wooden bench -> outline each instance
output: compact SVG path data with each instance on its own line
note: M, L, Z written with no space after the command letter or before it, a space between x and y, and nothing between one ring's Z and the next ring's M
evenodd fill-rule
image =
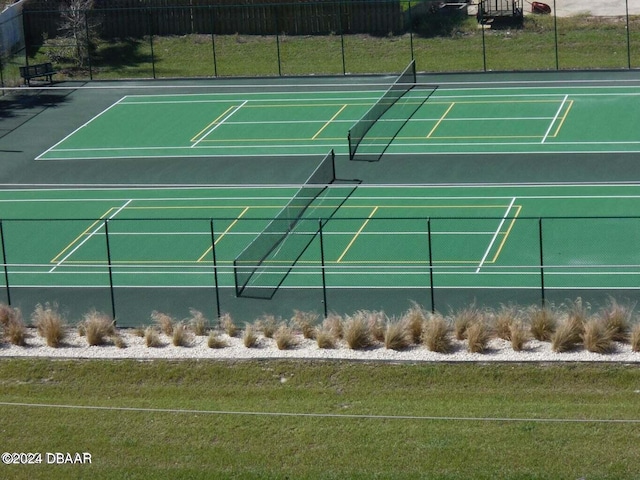
M51 62L44 63L24 66L19 67L20 71L20 75L24 80L24 84L30 85L30 80L34 78L46 77L49 82L52 83L52 77L57 71L53 67Z

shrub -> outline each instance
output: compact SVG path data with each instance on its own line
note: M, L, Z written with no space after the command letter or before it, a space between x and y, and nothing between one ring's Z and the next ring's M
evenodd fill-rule
M0 307L0 326L4 327L8 325L8 324L15 314L15 310L10 306L1 302Z
M427 318L427 314L421 306L414 302L404 315L403 320L410 336L411 342L416 344L420 343L423 329Z
M309 339L314 339L316 332L316 328L315 328L319 318L318 314L314 312L303 312L298 310L294 310L294 314L291 320L291 324L296 328L300 329L301 332L304 338Z
M452 343L449 334L450 326L442 315L436 314L430 317L426 322L421 338L421 342L431 351L439 353L449 353L452 349Z
M546 307L533 307L529 309L530 332L535 339L541 341L550 341L553 334L557 327L557 315L553 309Z
M110 317L105 314L92 310L85 314L82 323L85 333L87 341L90 346L96 346L106 344L106 338L115 334L115 326Z
M243 343L245 347L250 348L255 347L257 344L258 337L256 333L254 325L250 324L247 324L244 330L242 340L243 338Z
M60 346L66 336L66 325L62 315L58 310L57 305L46 303L45 305L37 304L31 318L33 323L36 327L38 334L45 339L48 346L56 348Z
M577 343L581 341L581 336L584 330L584 325L581 316L569 314L565 319L556 329L551 338L552 350L556 352L565 352L574 349Z
M172 338L172 345L179 347L186 347L191 345L192 339L189 331L187 327L184 323L180 322L178 324L174 325L173 329Z
M294 347L297 343L293 330L289 326L285 325L281 325L274 334L274 338L278 349L283 350L289 349Z
M411 335L407 328L407 324L403 321L390 320L388 321L384 330L384 344L386 349L399 350L406 349L411 343Z
M636 323L631 329L630 336L630 341L631 347L633 352L640 352L640 323Z
M491 334L486 322L483 320L472 322L467 328L466 333L468 344L468 351L472 353L483 353L486 349L491 336Z
M150 326L145 329L145 333L144 337L145 341L145 345L148 347L158 347L162 346L159 335L158 330L154 327Z
M145 327L141 326L140 326L133 328L133 335L142 338L146 337L145 336Z
M225 313L220 316L219 323L220 327L228 336L233 337L237 335L238 329L229 313Z
M164 334L168 336L172 336L174 327L175 319L169 315L164 313L160 312L154 310L151 314L151 319L158 325L160 329Z
M603 354L612 352L614 348L613 339L614 335L614 331L607 327L606 323L601 319L595 318L588 321L584 324L583 332L581 336L584 347L591 352Z
M228 343L223 339L215 332L210 332L210 333L207 340L207 344L209 348L219 349L220 348L224 348L228 346Z
M327 328L323 327L316 330L316 341L319 348L324 349L331 349L335 348L336 344L336 338L333 332Z
M610 330L613 341L621 342L625 342L629 340L629 333L632 315L632 308L618 304L615 299L611 298L608 303L608 304L600 313L605 329Z
M193 332L197 336L206 336L209 324L209 320L205 317L203 313L199 311L194 309L190 309L190 315L189 324Z
M345 321L343 326L344 330L344 338L347 344L350 349L363 349L372 345L372 340L368 322L364 312L356 312L356 314L352 316L348 316Z
M470 326L481 321L483 317L482 312L473 305L472 306L464 308L454 313L453 317L454 319L454 326L455 336L457 340L464 340L467 336L467 331Z

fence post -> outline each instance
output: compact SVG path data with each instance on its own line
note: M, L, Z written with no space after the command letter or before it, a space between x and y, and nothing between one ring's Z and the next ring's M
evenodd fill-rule
M626 16L626 25L627 47L627 52L628 68L630 71L631 67L631 51L630 32L629 15L628 0L625 0Z
M274 6L275 25L276 45L277 53L278 75L280 78L282 75L282 70L281 59L279 31L278 12L278 5Z
M435 313L435 298L433 276L433 266L432 247L431 224L431 220L429 217L427 220L428 246L429 260L429 281L430 287L431 305L431 309L432 313Z
M414 52L413 37L413 26L412 15L411 4L411 0L409 0L408 6L409 26L410 42L410 46L411 60L415 60Z
M544 266L543 243L543 235L542 222L542 218L538 218L539 228L539 243L540 261L541 297L541 302L543 308L546 303L545 293L544 272Z
M149 38L151 55L152 71L152 75L153 79L156 79L155 60L153 44L153 22L152 13L151 9L147 9L148 15L148 22Z
M210 218L210 230L211 238L212 254L214 277L215 289L217 318L219 319L221 316L220 302L218 277L217 260L215 245L215 236L213 218Z
M345 53L344 38L343 17L342 12L343 14L343 0L335 6L338 8L338 15L340 30L341 43L341 47L342 67L343 75L346 75L346 64Z
M108 224L109 220L105 218L104 224L106 244L107 258L109 280L110 292L110 296L112 311L112 316L115 325L116 317L116 312L114 290L112 269L112 265L110 247L109 235L108 228Z
M3 223L0 219L0 242L2 250L2 258L4 271L5 281L6 294L7 298L7 303L10 307L11 305L10 287L9 283L8 268L6 255L4 234Z
M84 16L85 24L85 34L86 46L90 80L93 80L92 72L91 51L91 40L89 35L88 16L86 11Z
M487 72L486 48L485 33L485 25L482 21L482 16L481 14L480 27L481 25L482 39L482 46L483 68L483 72ZM482 3L481 3L479 8L482 8Z
M557 15L556 2L556 0L554 0L554 6L553 10L554 18L554 29L555 37L554 41L555 47L555 54L556 70L559 70L559 61L558 40Z
M323 238L322 219L319 219L319 228L318 230L320 242L321 270L322 282L323 295L324 317L326 318L328 315L327 297L326 286L325 263L324 249Z
M211 30L211 34L212 48L213 58L214 76L218 78L217 63L216 55L215 40L215 22L214 7L211 5L209 5L210 14Z

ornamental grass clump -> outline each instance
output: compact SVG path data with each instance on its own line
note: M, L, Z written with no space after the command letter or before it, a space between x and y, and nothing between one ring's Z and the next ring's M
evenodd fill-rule
M412 306L406 311L402 318L402 320L405 324L409 334L412 343L416 344L420 344L424 325L428 316L424 309L416 303L412 301Z
M8 318L2 320L3 330L4 337L12 344L18 346L25 346L26 344L27 331L20 310L9 307L10 310Z
M191 345L193 340L192 335L187 326L187 325L182 322L179 322L173 326L172 339L172 344L177 347L187 347Z
M220 328L230 337L235 337L238 333L238 328L233 320L232 316L228 313L225 313L220 316L219 321Z
M316 334L316 326L318 322L319 318L318 314L314 312L305 312L297 310L294 310L294 314L291 320L291 324L294 328L299 329L302 334L303 338L308 339L314 339Z
M189 310L190 314L190 318L188 319L188 323L194 335L199 336L206 336L208 331L209 325L209 321L201 311L192 308Z
M600 318L591 318L583 325L583 331L580 336L585 349L590 352L602 354L613 352L615 347L613 339L615 331L608 327L605 322Z
M315 338L318 348L323 349L332 349L336 347L336 337L331 329L323 326L323 327L317 329L316 331Z
M374 341L384 342L386 324L387 324L389 320L385 313L380 311L359 310L361 311L356 312L356 316L362 316L365 320L366 325L370 336Z
M370 326L365 312L360 311L351 316L347 316L344 322L344 340L346 341L348 348L355 350L368 348L372 345L373 341L370 330Z
M582 335L584 331L584 321L581 315L577 315L569 314L564 321L560 323L551 337L551 342L552 350L559 353L570 351L576 348L577 344L582 340Z
M616 342L627 342L629 339L629 334L633 311L633 307L622 305L618 303L615 299L610 298L607 305L602 309L599 315L603 322L604 328L610 331L612 336L612 340Z
M514 351L519 352L523 350L527 341L529 340L529 336L527 328L524 323L520 320L516 320L510 324L509 329L509 340Z
M174 327L175 319L169 315L164 313L160 312L154 310L151 314L151 318L159 327L161 332L170 337L173 335L173 331Z
M423 332L421 338L421 343L432 352L441 353L447 353L451 352L453 347L450 335L450 326L444 316L438 313L437 313L430 316L425 323Z
M32 322L36 327L38 334L45 339L48 346L56 348L60 346L66 336L66 323L56 304L37 304L31 317Z
M386 349L397 350L402 350L409 347L412 339L406 323L403 320L399 321L391 318L386 324L384 331L383 341Z
M453 314L455 338L458 340L463 340L467 338L467 331L470 326L483 320L484 316L483 312L478 309L474 304L458 311Z
M162 346L162 342L161 342L159 333L156 327L150 326L145 329L144 335L144 339L146 347L151 348L156 348Z
M258 336L256 332L256 327L251 324L246 324L245 328L243 332L242 339L243 343L246 348L252 348L257 346Z
M552 336L558 325L557 314L552 308L546 307L532 307L528 310L529 326L530 332L534 339L541 341L550 341Z
M295 334L292 328L287 325L283 324L278 327L273 336L273 337L279 350L285 350L293 348L297 345L297 342Z
M630 334L630 342L631 348L633 352L640 352L640 323L636 323L631 327Z
M265 338L273 338L273 337L281 322L273 315L264 314L256 320L255 325L256 330L261 331Z
M468 351L472 353L483 353L487 350L488 343L491 338L491 332L487 322L483 319L472 322L466 329L466 334L468 345Z
M342 339L344 336L344 319L339 315L335 313L331 313L323 320L321 328L326 330L336 339Z
M494 316L493 327L496 337L509 341L511 340L511 326L519 320L519 313L517 308L513 306L502 305L497 311Z
M82 323L85 335L88 345L93 346L97 346L104 345L107 341L108 338L114 336L116 332L114 321L107 315L92 309L84 315Z
M221 338L219 334L212 330L209 334L207 341L207 347L214 349L219 349L227 347L229 343L225 339Z

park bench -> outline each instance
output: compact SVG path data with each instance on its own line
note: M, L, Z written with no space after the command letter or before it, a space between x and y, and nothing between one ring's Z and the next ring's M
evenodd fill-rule
M30 80L34 78L45 77L51 84L52 80L52 76L57 72L53 67L51 62L44 63L24 66L20 67L20 74L23 79L25 84L30 85Z

